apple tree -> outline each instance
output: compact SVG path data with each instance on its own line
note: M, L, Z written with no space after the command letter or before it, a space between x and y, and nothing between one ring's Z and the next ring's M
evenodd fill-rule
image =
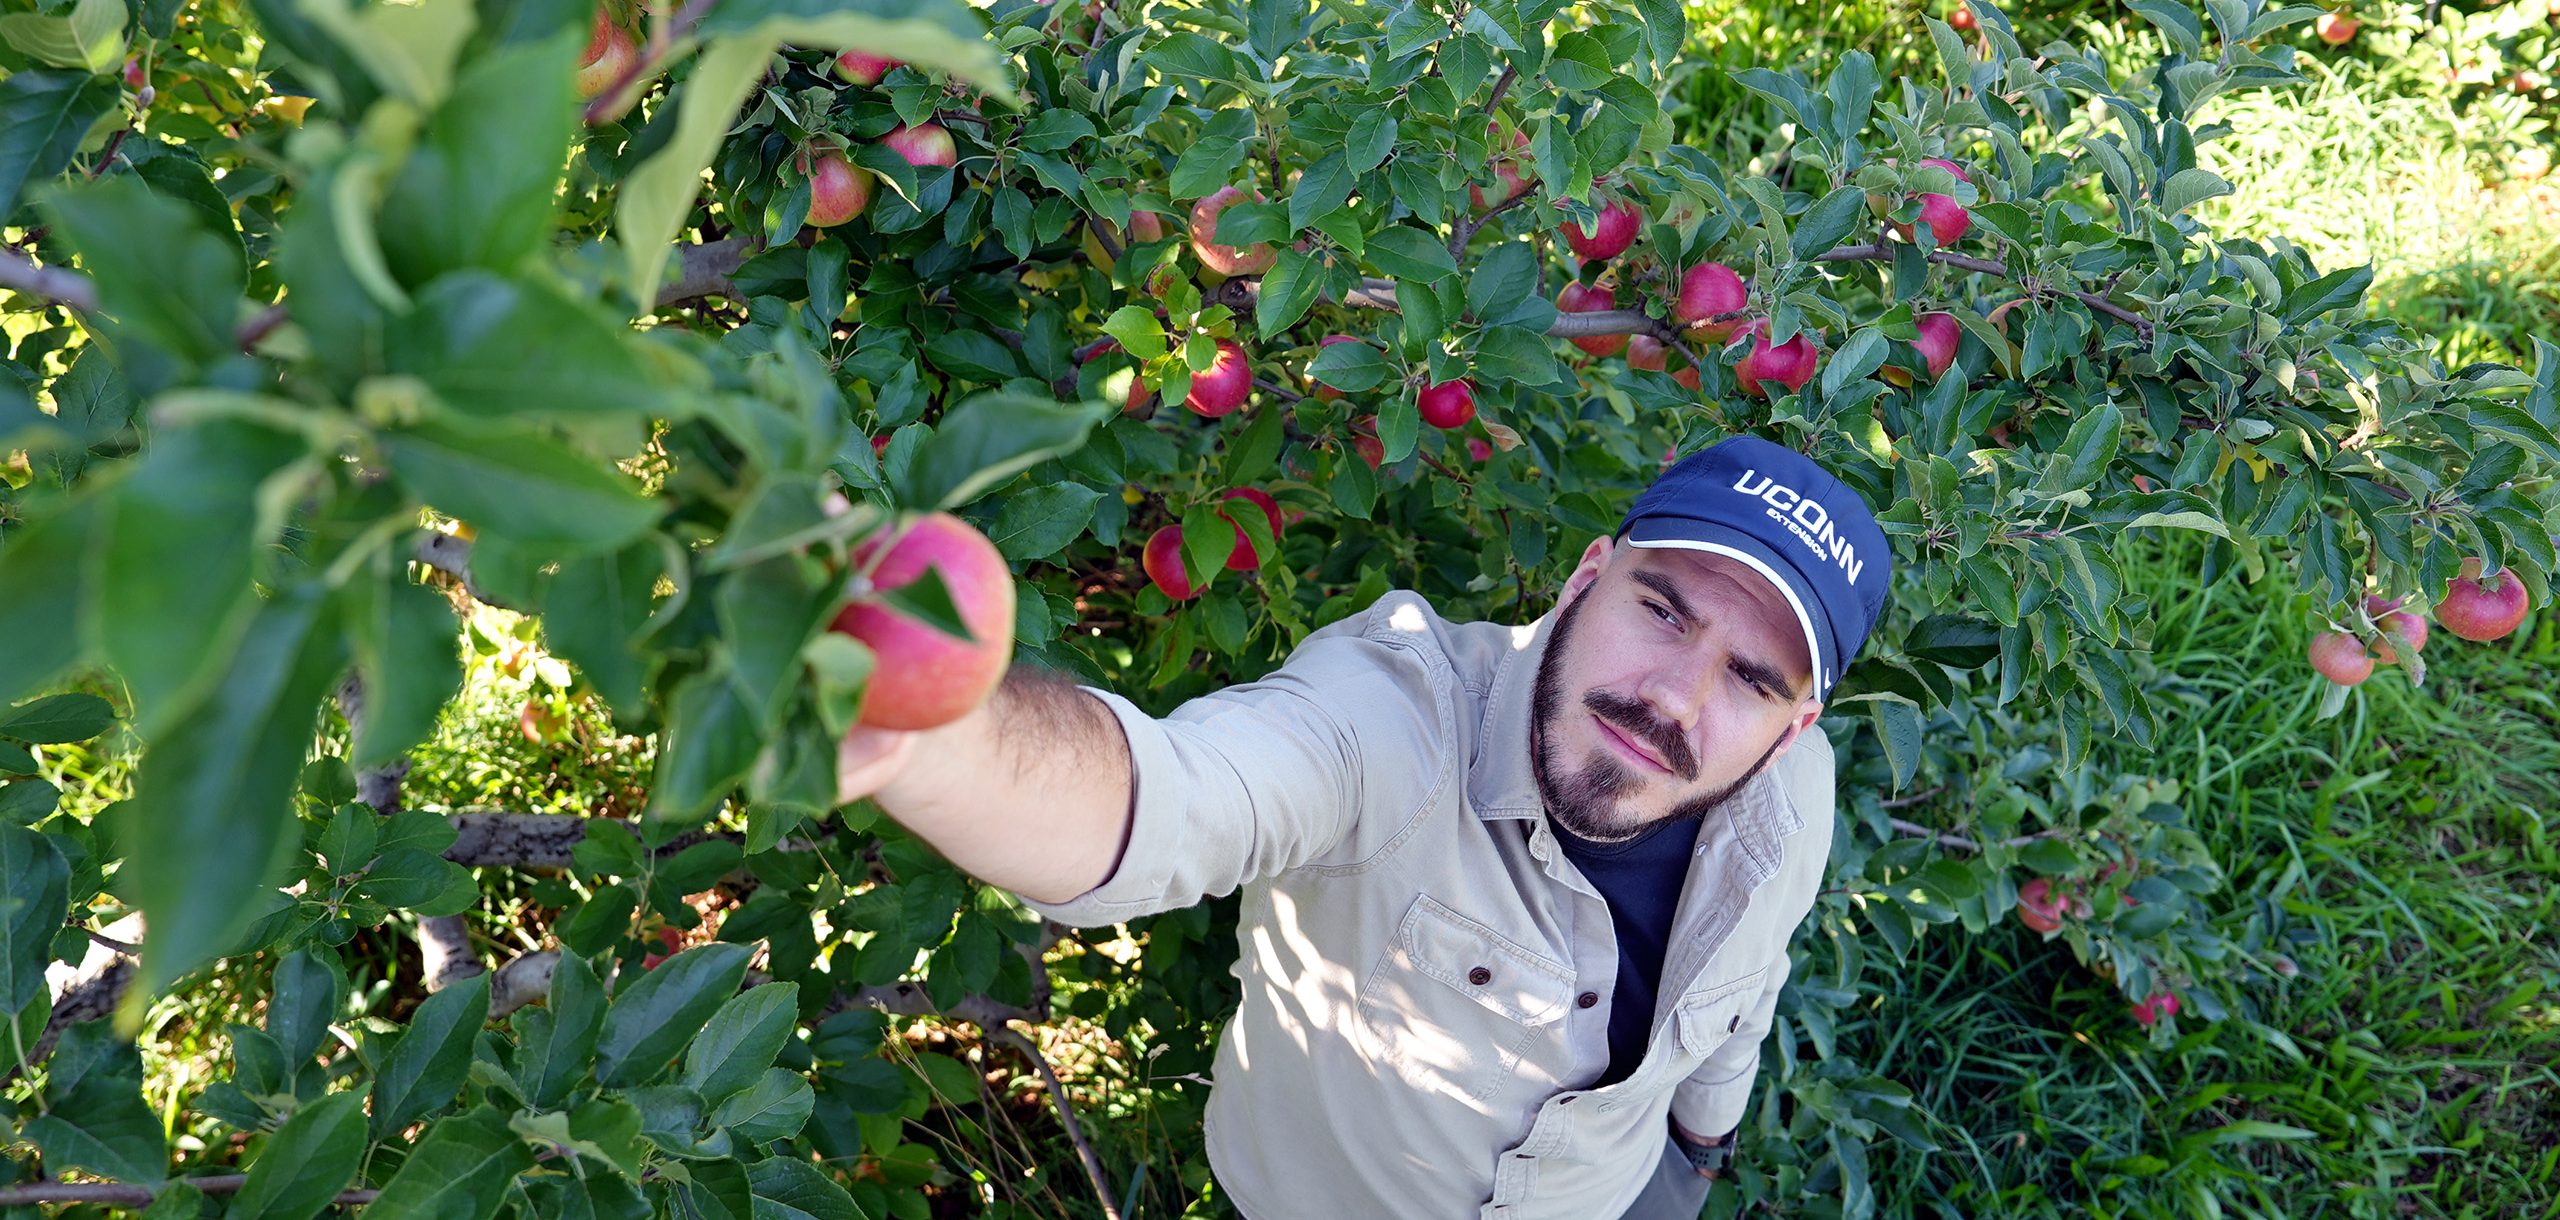
M973 1102L965 1064L900 1071L883 1058L894 1018L962 1019L1047 1070L1018 1021L1155 1030L1166 1076L1206 1071L1225 971L1165 947L1224 940L1205 910L1149 921L1151 971L1085 951L1073 969L1125 984L1052 1010L1061 930L964 878L865 804L836 805L834 741L855 720L933 722L932 691L985 689L988 649L1122 690L1156 708L1272 669L1308 631L1406 586L1457 616L1525 621L1666 459L1745 429L1809 451L1879 508L1900 573L1885 623L1830 705L1848 823L1783 1026L1821 1051L1777 1066L1757 1120L1798 1136L1771 1190L1861 1196L1869 1137L1929 1138L1881 1066L1823 1061L1871 940L1897 955L1937 924L1984 931L2012 911L2116 980L2144 1026L2221 1017L2265 930L2215 918L2219 878L2171 784L2088 768L2094 736L2149 743L2176 729L2146 660L2148 606L2121 557L2162 532L2206 539L2201 582L2298 570L2332 676L2375 658L2419 681L2426 608L2464 639L2499 637L2549 596L2560 362L2451 369L2360 305L2369 270L2317 267L2280 237L2217 233L2197 212L2230 186L2197 163L2219 95L2298 79L2274 32L2317 10L2139 0L2158 60L2129 78L2068 44L2025 48L1996 6L1973 4L1970 37L1929 19L1939 75L1884 80L1867 56L1740 75L1782 134L1747 165L1714 159L1662 109L1686 32L1674 3L892 0L421 0L76 1L0 18L0 276L9 346L0 385L0 772L10 897L0 968L17 1043L11 1204L219 1197L261 1216L365 1200L368 1215L921 1215L956 1179L897 1121ZM402 803L401 765L457 695L457 605L532 614L580 700L652 743L636 816L446 814ZM264 1001L225 1030L226 1071L177 1097L193 1148L169 1147L129 1039L152 998L220 981ZM129 800L68 809L45 766L110 726L138 753ZM456 931L515 872L555 879L515 920L528 952L486 963ZM1906 823L1894 796L1925 780L1975 795L1968 826ZM426 975L415 983L349 947L385 921L415 930ZM1125 1167L1093 1148L1060 1086L1056 1104L1105 1213ZM967 668L966 686L916 678L925 657ZM2272 681L2312 680L2305 659L2269 659Z

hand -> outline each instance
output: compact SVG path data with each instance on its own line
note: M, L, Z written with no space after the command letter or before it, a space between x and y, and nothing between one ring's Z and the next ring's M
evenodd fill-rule
M920 733L856 725L839 742L837 803L844 804L876 794L887 787L900 776L915 752Z

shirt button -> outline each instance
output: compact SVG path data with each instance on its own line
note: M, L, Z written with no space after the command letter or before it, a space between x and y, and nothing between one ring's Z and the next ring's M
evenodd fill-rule
M1591 1008L1597 1004L1599 999L1595 992L1586 991L1580 994L1576 1001L1578 1007L1585 1009Z
M1468 978L1471 984L1480 986L1488 984L1492 977L1491 972L1487 967L1479 965L1473 968L1469 973Z

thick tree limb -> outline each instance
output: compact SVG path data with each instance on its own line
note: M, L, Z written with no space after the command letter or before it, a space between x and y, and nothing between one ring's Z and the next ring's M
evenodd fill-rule
M1930 840L1947 849L1978 853L1983 849L1980 843L1967 837L1939 831L1934 828L1901 819L1889 819L1889 825L1896 832ZM2058 828L2000 840L1998 846L2012 849L2025 846L2040 840L2067 836L2074 832Z
M12 250L0 250L0 287L54 302L84 313L96 311L99 304L95 284L83 275L60 268L42 266Z
M655 306L662 309L684 302L714 295L734 301L743 299L731 277L755 251L751 238L734 236L715 241L679 247L676 253L676 276L661 288Z
M0 1187L0 1208L44 1204L94 1203L138 1209L147 1207L167 1185L158 1188L116 1183L72 1183L50 1182ZM177 1179L207 1195L226 1195L240 1192L248 1180L244 1173ZM338 1206L369 1204L381 1193L377 1190L360 1189L341 1192L334 1201Z

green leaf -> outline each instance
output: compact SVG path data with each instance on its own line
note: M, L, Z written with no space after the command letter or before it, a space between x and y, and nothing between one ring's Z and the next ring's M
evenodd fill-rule
M121 98L120 83L113 77L83 71L23 70L0 80L0 218L15 211L27 183L49 179L69 165L92 125L116 108Z
M641 418L668 410L668 387L678 374L665 349L641 343L623 326L546 281L510 279L474 268L441 276L418 295L414 311L384 335L384 362L391 371L419 377L447 409L474 417Z
M1347 203L1355 183L1355 175L1341 151L1335 150L1319 158L1302 172L1289 198L1287 207L1288 229L1293 232L1305 229L1316 218L1330 213Z
M1047 558L1075 540L1086 528L1103 493L1082 483L1062 482L1035 487L1006 499L987 535L1006 559L1015 562Z
M152 930L145 943L141 975L127 994L121 1019L136 1020L157 989L233 944L260 911L254 896L269 889L296 841L288 835L296 771L313 738L315 711L344 665L331 605L310 589L294 586L261 603L247 631L219 660L215 684L198 709L159 732L140 765L119 838L127 854L117 885L139 905Z
M658 824L690 822L703 816L748 774L761 747L759 717L724 671L710 670L694 673L678 685L668 705L666 727L652 776L648 819Z
M1224 469L1224 480L1231 486L1245 486L1268 472L1286 442L1286 413L1275 410L1256 411L1241 437L1230 442Z
M466 1078L477 1037L487 1018L490 975L482 973L447 985L418 1006L398 1041L378 1064L371 1092L370 1123L377 1139L395 1134L418 1118L452 1101Z
M386 907L431 917L459 913L478 903L478 891L469 871L428 851L400 848L383 852L367 870L359 891L363 896Z
M2103 402L2078 416L2059 448L2050 454L2034 488L2038 496L2059 496L2091 485L2114 459L2121 439L2121 414L2112 402Z
M50 194L44 208L80 254L82 267L98 286L101 308L128 329L189 363L202 364L217 360L234 350L233 329L245 284L235 235L208 232L197 210L153 192L136 176L120 175Z
M1542 335L1519 327L1503 326L1482 332L1475 355L1474 371L1481 377L1496 382L1511 382L1527 388L1550 388L1569 381L1563 367L1557 360L1550 342Z
M152 1185L164 1179L169 1155L162 1127L142 1096L142 1061L133 1043L117 1037L103 1021L75 1023L66 1030L48 1064L49 1079L44 1090L46 1113L26 1123L20 1134L43 1151L50 1169L81 1168L124 1183Z
M772 1065L791 1036L797 1018L798 988L792 983L771 983L740 993L723 1004L687 1049L680 1082L714 1105L754 1083Z
M1914 626L1904 642L1905 650L1914 657L1962 669L1973 669L1986 664L1999 654L1998 628L1989 622L1963 615L1937 614L1924 619Z
M1146 62L1169 75L1185 75L1213 81L1239 79L1239 72L1234 53L1223 44L1202 34L1186 30L1178 30L1164 36L1143 57Z
M354 765L368 768L384 764L427 738L434 730L438 712L459 690L463 675L457 641L458 625L447 598L397 573L378 580L358 580L347 586L347 617L356 669L363 677L362 710L353 744Z
M610 1088L642 1084L657 1076L700 1030L716 1010L736 994L753 949L749 946L716 943L689 949L661 963L617 995L605 1017L595 1059L596 1080Z
M950 376L973 382L994 385L1020 375L1019 361L1014 351L999 339L981 330L942 330L927 341L924 350L930 363Z
M529 549L559 553L563 558L596 553L624 545L646 532L659 517L659 505L641 496L628 476L532 428L422 422L380 434L379 441L394 476L431 507Z
M1474 264L1467 287L1467 309L1487 325L1500 325L1514 305L1524 299L1542 299L1536 255L1526 243L1514 241L1495 246Z
M948 411L898 481L901 503L922 510L953 508L968 503L1026 469L1081 447L1088 431L1106 417L1111 408L1092 404L1065 406L1011 391L978 394Z
M2018 859L2021 865L2037 873L2052 876L2067 875L2079 866L2079 857L2068 843L2058 839L2043 838L2032 841L2019 851Z
M378 229L391 269L410 287L425 285L443 273L467 267L512 270L548 250L569 146L578 129L578 110L572 91L578 42L574 28L470 58L384 196Z
M1888 342L1880 329L1870 326L1860 328L1845 341L1823 369L1821 381L1824 397L1836 397L1847 383L1868 376L1884 363L1889 353Z
M1315 258L1291 250L1282 250L1275 265L1262 279L1255 307L1256 327L1260 338L1269 339L1297 323L1314 303L1321 287L1322 268Z
M117 0L79 0L70 13L59 16L22 12L0 17L0 39L32 58L52 66L78 69L91 73L103 72L123 57L126 47L123 31L128 17L125 5Z
M844 1188L798 1155L782 1155L747 1166L747 1174L754 1199L754 1220L870 1220Z
M68 915L69 864L47 835L18 825L0 825L0 878L5 878L5 897L0 902L0 1007L13 1014L48 995L45 970L52 959L52 946Z
M1377 348L1365 342L1325 345L1309 364L1308 373L1312 379L1344 392L1357 393L1375 388L1395 371Z
M483 1107L433 1124L365 1212L368 1220L491 1220L516 1188L516 1175L533 1166L533 1151L493 1108Z
M1852 184L1840 187L1830 192L1798 218L1789 248L1799 262L1809 261L1838 245L1866 221L1865 189Z
M2224 523L2209 513L2197 511L2146 512L2127 522L2123 528L2129 530L2150 527L2186 529L2211 533L2229 540L2230 535Z
M1102 331L1117 341L1124 352L1141 361L1154 360L1163 356L1167 349L1163 327L1153 310L1141 306L1131 305L1118 308L1102 325Z
M92 694L75 692L51 695L24 703L0 714L0 736L32 744L59 744L86 741L111 727L115 719L112 707L105 699Z
M542 602L542 629L546 646L578 668L580 675L624 718L638 718L643 712L644 688L654 665L636 647L658 606L654 584L666 570L666 551L659 538L644 536L615 552L562 561Z
M528 1044L524 1059L535 1066L523 1074L535 1105L557 1106L588 1073L606 1011L606 1001L600 981L585 959L573 952L562 953L555 966L546 1003L551 1022L547 1038L539 1052Z
M307 451L303 439L236 418L157 428L139 466L115 488L104 514L105 543L97 559L99 586L94 630L102 651L131 687L137 727L148 735L191 708L259 609L251 583L261 553L283 528L281 495L309 471L294 464Z
M105 500L95 496L76 499L60 512L27 520L0 536L0 569L9 575L0 581L0 637L11 644L0 652L0 701L8 701L46 685L84 654L82 614L99 584L92 560Z
M713 1108L705 1120L712 1126L726 1129L732 1138L750 1144L761 1144L798 1135L814 1111L814 1093L808 1082L798 1074L781 1068L768 1068L759 1073L747 1087Z
M1546 71L1548 80L1559 89L1574 93L1586 93L1600 88L1616 75L1612 59L1605 45L1588 30L1574 30L1563 34L1556 39Z
M2288 321L2300 322L2332 311L2347 309L2360 301L2374 278L2371 266L2367 265L2332 272L2297 288L2284 299L2284 310Z
M2232 185L2211 171L2199 168L2189 168L2178 171L2160 186L2158 198L2163 211L2172 216L2184 213L2195 205L2209 199L2235 193Z
M1398 124L1391 109L1384 107L1364 108L1354 121L1347 138L1346 150L1346 166L1354 174L1370 172L1383 164L1392 151L1399 133Z
M1893 774L1893 786L1897 791L1907 786L1917 771L1922 749L1922 722L1917 704L1901 696L1881 695L1868 701L1873 729L1884 748Z
M1456 264L1448 249L1436 235L1410 226L1396 225L1372 235L1365 251L1366 260L1382 274L1396 279L1432 283L1456 274Z
M366 1144L366 1120L363 1110L363 1094L346 1091L302 1105L269 1140L249 1168L247 1180L225 1214L236 1220L310 1220L331 1204L361 1168Z
M348 984L344 971L332 957L325 957L306 946L287 953L277 964L270 983L265 1028L289 1061L297 1065L308 1062L328 1037L328 1027L337 1020L345 1000Z

